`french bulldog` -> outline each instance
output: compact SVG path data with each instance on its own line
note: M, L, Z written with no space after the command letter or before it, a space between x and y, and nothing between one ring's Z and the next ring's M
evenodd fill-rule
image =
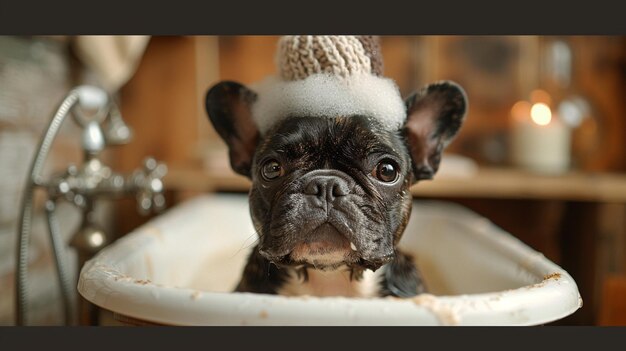
M410 297L427 291L413 257L397 248L409 219L412 207L410 187L418 181L432 179L439 167L443 150L459 131L466 115L467 99L464 90L454 82L444 81L429 85L405 99L406 119L402 127L392 130L383 127L379 121L366 115L283 118L268 131L261 133L252 118L252 108L257 100L257 93L244 85L230 81L223 81L213 86L206 95L206 111L215 129L228 146L230 163L234 171L249 178L252 182L249 194L250 213L259 241L252 250L235 291L287 295L371 297Z

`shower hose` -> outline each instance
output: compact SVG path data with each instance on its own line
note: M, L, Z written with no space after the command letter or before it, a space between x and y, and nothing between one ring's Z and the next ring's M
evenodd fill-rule
M29 175L23 194L21 213L21 221L19 225L17 245L17 254L15 282L16 290L16 304L15 319L16 325L28 325L27 277L28 259L28 252L30 241L30 235L33 213L33 194L36 186L44 186L41 176L45 162L54 140L63 122L72 108L79 100L78 90L72 90L60 105L51 121L41 142L30 169ZM56 268L60 284L61 294L63 301L66 324L71 324L73 311L71 300L73 290L71 281L66 268L63 253L64 247L54 212L56 204L51 200L47 200L45 207L47 221Z

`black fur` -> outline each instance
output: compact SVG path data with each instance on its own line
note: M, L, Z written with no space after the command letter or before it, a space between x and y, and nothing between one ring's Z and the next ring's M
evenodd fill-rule
M207 94L206 105L211 122L229 147L231 164L234 170L252 179L250 194L250 211L255 228L259 234L259 242L251 254L236 291L275 294L288 279L288 270L295 269L305 282L307 269L334 269L344 265L351 269L351 279L360 279L364 269L376 270L383 266L383 275L380 285L380 296L408 297L426 291L419 272L410 256L397 251L396 247L407 224L411 211L412 197L408 188L418 180L429 179L437 172L443 149L460 129L467 107L465 92L456 84L444 82L431 85L407 99L407 121L400 130L386 130L375 120L365 116L294 117L285 118L264 135L260 135L252 119L251 108L257 97L255 93L238 83L224 82L216 85ZM320 242L332 242L332 250L341 250L340 262L315 261L315 252L303 256L295 253L303 246L309 248ZM374 177L377 164L383 160L393 163L399 172L396 182L384 182ZM272 180L262 176L263 167L270 159L281 165L281 176ZM350 242L357 248L350 251Z
M407 141L413 162L412 164L415 180L432 179L439 167L443 150L451 141L458 132L464 120L467 109L467 97L462 88L454 83L446 81L430 85L406 99L407 115L407 121L402 131L403 135Z
M252 251L242 274L242 278L235 289L238 292L249 292L271 294L276 294L278 290L287 280L288 276L286 270L281 270L276 266L259 254L258 247L255 247Z
M256 94L244 86L235 82L225 81L216 85L208 91L205 100L207 113L211 122L218 133L229 147L229 155L232 168L238 173L249 177L251 164L254 153L259 137L259 133L252 119L251 107L257 98Z
M426 287L412 257L404 252L397 252L393 261L383 267L384 271L380 285L380 292L381 296L410 297L426 292Z

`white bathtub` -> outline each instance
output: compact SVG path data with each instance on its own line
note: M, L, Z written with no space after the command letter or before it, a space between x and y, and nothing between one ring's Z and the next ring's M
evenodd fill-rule
M462 207L444 202L415 202L410 222L400 245L415 255L430 292L411 299L381 298L360 299L336 297L289 297L259 294L230 292L237 283L246 258L256 238L248 213L247 197L243 195L211 195L196 198L174 208L109 246L83 267L78 286L80 294L96 305L120 315L158 324L179 325L537 325L563 318L581 307L582 301L575 282L564 270L487 220Z

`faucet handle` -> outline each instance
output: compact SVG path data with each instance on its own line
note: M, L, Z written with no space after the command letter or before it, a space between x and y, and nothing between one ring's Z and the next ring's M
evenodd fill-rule
M163 194L163 189L164 189L162 180L167 172L167 166L163 163L157 162L154 158L150 157L144 160L143 169L136 171L133 177L133 181L137 189L137 199L138 211L143 214L147 214L152 210L159 212L165 208L165 198Z
M133 132L131 128L125 123L117 106L115 105L111 107L111 111L109 115L108 124L106 128L105 135L108 144L113 145L120 145L127 144L131 140L133 136Z
M149 157L145 159L143 163L145 171L150 174L154 177L161 179L162 178L166 175L167 171L167 166L163 163L156 161L153 157Z

